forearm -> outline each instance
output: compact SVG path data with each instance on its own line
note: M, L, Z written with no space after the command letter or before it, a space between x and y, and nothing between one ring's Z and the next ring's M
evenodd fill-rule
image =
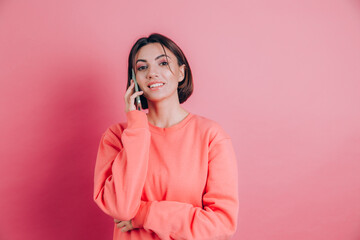
M150 142L150 133L147 127L146 115L136 112L128 113L128 127L123 132L121 136L121 144L117 142L115 137L109 132L103 136L100 144L95 168L94 187L94 200L103 211L114 218L121 220L127 220L134 217L139 208L142 191L145 181L148 163L148 159Z
M208 207L195 207L190 204L171 201L142 202L138 213L132 221L135 228L142 228L153 231L162 239L166 239L170 238L175 239L224 239L229 239L235 232L237 221L237 214L238 208L236 199L232 200L233 201L226 200L227 209L220 209Z
M173 201L154 201L148 202L142 201L138 212L133 220L134 227L141 228L155 232L161 239L229 239L235 232L237 223L238 203L238 190L237 167L235 156L230 139L224 139L213 144L209 153L208 174L205 190L202 199L203 207L199 206L194 206L188 203Z

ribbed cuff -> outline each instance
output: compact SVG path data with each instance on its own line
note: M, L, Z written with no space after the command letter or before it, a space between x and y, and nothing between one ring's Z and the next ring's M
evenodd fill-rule
M149 202L141 201L139 209L136 215L132 220L131 222L133 227L136 228L143 228L144 223L148 213L151 202Z
M136 128L149 128L148 121L146 114L147 113L137 110L133 110L126 113L127 119L127 128L133 129Z

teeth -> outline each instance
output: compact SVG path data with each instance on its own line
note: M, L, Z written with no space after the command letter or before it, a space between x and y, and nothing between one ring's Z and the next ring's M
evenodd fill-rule
M157 84L153 84L149 86L151 88L161 86L165 84L161 83L155 83Z

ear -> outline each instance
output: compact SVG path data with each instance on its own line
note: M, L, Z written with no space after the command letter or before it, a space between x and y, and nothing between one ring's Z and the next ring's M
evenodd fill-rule
M180 66L179 69L179 77L178 82L180 82L184 80L185 74L185 64L184 64Z

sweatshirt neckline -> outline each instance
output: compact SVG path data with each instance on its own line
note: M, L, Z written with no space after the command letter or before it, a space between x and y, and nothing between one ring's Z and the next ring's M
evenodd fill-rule
M152 124L148 121L148 123L150 131L161 134L163 134L175 131L185 126L193 116L193 114L189 112L187 116L178 123L169 127L164 128L156 126Z

